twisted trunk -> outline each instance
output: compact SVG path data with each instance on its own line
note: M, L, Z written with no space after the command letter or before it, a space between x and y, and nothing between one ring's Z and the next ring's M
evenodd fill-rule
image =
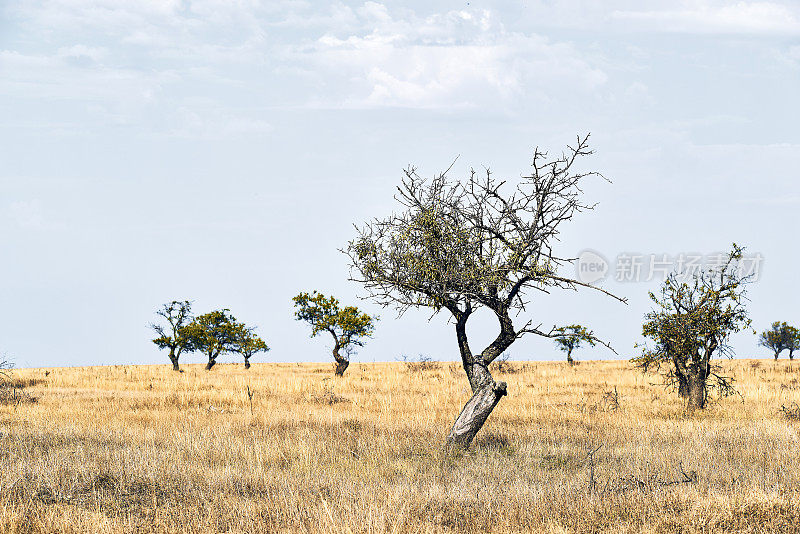
M503 396L507 395L507 385L504 381L498 382L492 381L477 390L467 402L453 425L447 439L448 448L467 448L483 425L490 414Z
M173 371L180 371L179 364L179 355L176 355L174 346L173 348L171 346L169 354L169 358L173 366Z
M570 366L574 365L574 361L571 355L571 353L573 349L571 348L570 348L567 353L567 361Z
M208 354L208 358L209 356L208 362L205 368L208 371L212 369L212 368L216 363L216 359L219 353L217 352L209 351Z
M488 369L488 365L508 347L516 338L510 318L505 313L497 313L501 326L501 331L497 338L477 357L472 355L467 339L466 330L466 323L472 309L467 306L467 311L456 313L456 332L463 365L471 386L472 396L464 406L456 419L446 440L446 446L450 449L467 449L495 407L507 393L507 384L503 382L495 382Z
M244 360L244 367L245 369L249 369L251 366L250 362L249 361L249 357L245 357Z
M349 360L344 356L340 355L340 345L337 339L333 352L333 357L336 362L335 371L335 376L342 377L345 371L349 365Z

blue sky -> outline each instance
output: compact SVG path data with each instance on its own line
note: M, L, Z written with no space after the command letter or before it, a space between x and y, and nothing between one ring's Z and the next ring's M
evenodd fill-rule
M313 288L382 315L375 336L354 359L391 361L403 355L455 359L454 329L442 318L411 312L402 317L357 299L364 293L349 281L345 256L338 252L354 234L352 225L394 210L393 192L405 166L413 162L424 176L443 170L459 155L453 174L484 165L511 179L525 172L535 145L558 151L578 134L591 132L596 154L584 164L612 180L588 185L585 199L599 204L566 227L558 251L569 257L589 248L613 260L618 254L712 254L737 242L764 256L760 278L749 290L754 327L762 329L775 319L800 323L796 294L800 150L800 6L795 2L532 1L523 3L447 2L288 2L55 0L0 3L0 241L4 270L0 283L0 349L19 366L45 366L168 362L150 342L149 324L158 305L172 299L194 299L197 313L224 306L258 329L273 349L266 358L281 361L326 361L328 340L308 338L308 328L293 321L291 296ZM611 276L602 286L630 299L627 306L589 291L537 297L520 322L588 324L626 357L632 354L655 282L616 282ZM510 348L513 359L560 359L551 341L529 338ZM751 333L732 339L739 357L768 356ZM474 348L494 335L492 318L483 316L471 327ZM601 348L581 351L577 358L613 357Z

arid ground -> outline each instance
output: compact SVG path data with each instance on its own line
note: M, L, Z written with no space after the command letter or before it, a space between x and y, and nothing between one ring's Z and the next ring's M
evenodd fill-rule
M470 393L463 371L452 363L422 365L353 363L343 379L334 379L331 364L262 364L245 371L240 364L219 365L209 373L192 364L180 375L165 365L16 370L2 390L0 430L0 532L459 532L800 532L800 387L800 365L783 360L736 360L724 363L742 395L714 402L701 413L687 413L675 393L622 362L584 362L572 368L563 363L510 363L494 376L509 383L509 391L467 453L456 457L441 450L449 427Z

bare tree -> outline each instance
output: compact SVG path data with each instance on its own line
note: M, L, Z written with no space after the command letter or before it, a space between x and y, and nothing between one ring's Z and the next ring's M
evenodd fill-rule
M168 356L173 365L173 371L180 371L179 364L179 357L184 350L191 350L189 339L182 331L193 319L190 301L172 301L164 305L155 313L167 321L167 326L151 322L150 327L159 336L152 341L161 349L169 349Z
M531 321L516 327L511 316L527 309L526 295L530 290L575 289L579 286L592 286L559 274L558 269L568 259L557 256L551 249L558 239L560 225L581 211L593 208L580 202L580 183L586 178L600 175L596 172L575 172L576 162L590 153L587 135L558 157L551 158L537 148L533 154L532 174L521 178L515 186L494 178L490 170L480 173L472 170L465 182L449 179L447 170L430 180L421 179L414 167L407 168L396 198L402 206L402 212L383 219L376 219L357 229L358 235L345 250L351 261L351 279L361 282L371 297L384 306L394 306L400 314L410 308L429 307L436 313L445 310L452 315L461 360L473 393L457 418L447 438L448 447L467 447L508 389L505 382L494 382L488 366L525 333L555 338L556 328L542 329ZM498 320L499 332L494 340L479 353L473 353L468 341L467 321L481 306L490 310Z
M711 364L712 357L719 355L733 357L728 341L731 335L749 326L750 322L746 309L745 287L752 279L752 275L743 274L740 264L743 248L733 243L732 250L720 266L704 270L694 275L689 283L681 280L682 273L672 273L665 280L659 294L649 293L657 308L646 315L642 334L656 343L654 349L644 346L642 355L632 360L634 364L643 370L667 368L665 375L669 384L676 386L680 397L686 398L690 408L705 408L710 388L717 388L722 396L735 393L731 378L720 374L720 367Z

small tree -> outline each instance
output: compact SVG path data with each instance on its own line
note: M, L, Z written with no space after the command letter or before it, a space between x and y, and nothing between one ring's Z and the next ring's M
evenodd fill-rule
M800 349L800 331L796 328L789 325L785 322L779 322L777 321L772 323L771 327L760 334L759 339L759 345L763 346L772 350L774 355L774 359L777 360L780 353L785 349L789 351L789 357L792 361L794 350Z
M179 363L179 357L184 350L192 351L189 340L183 333L183 328L193 320L190 301L172 301L164 305L155 313L167 321L167 326L155 323L150 323L150 327L159 336L151 341L160 349L169 349L168 356L173 365L173 370L180 372Z
M591 346L595 346L597 341L592 332L584 327L576 324L558 328L553 331L556 335L555 340L557 347L561 350L566 353L568 365L573 365L574 361L571 355L574 350L579 348L585 342Z
M399 213L367 223L345 250L351 260L351 278L363 284L370 296L383 305L395 307L401 314L409 308L429 307L435 314L445 309L454 319L457 345L472 394L455 421L447 438L448 447L467 448L507 390L506 382L494 382L489 365L524 334L557 337L556 329L542 330L530 321L519 327L511 318L529 305L525 294L536 290L569 289L590 285L559 275L558 268L566 261L552 250L558 239L560 225L581 211L592 208L580 202L580 184L585 178L600 175L595 172L576 172L574 166L577 160L592 153L586 135L559 157L551 158L537 148L533 154L532 173L512 185L496 180L488 169L480 174L473 170L463 182L447 177L449 169L430 180L422 179L413 167L407 168L396 198L403 208ZM473 353L468 341L467 321L482 306L498 319L498 336L479 353Z
M719 267L707 269L695 274L689 283L680 280L680 273L671 273L664 282L659 295L650 292L650 298L656 305L656 309L646 314L642 334L656 343L652 350L645 346L642 355L632 360L641 370L659 369L665 365L668 383L677 386L679 396L687 399L689 408L704 408L711 388L716 387L722 396L734 393L732 379L719 374L720 368L711 365L712 358L717 355L733 356L728 341L731 335L749 326L750 322L745 307L745 286L752 280L752 275L742 275L740 263L743 247L733 244L732 250Z
M228 308L207 313L199 316L183 329L183 333L192 349L200 351L206 354L209 359L205 370L211 370L219 356L226 353L235 351L246 330L243 324L239 323L230 313Z
M244 359L244 368L248 370L251 366L249 361L252 356L259 352L268 352L270 349L267 345L259 336L255 335L253 328L247 328L242 330L240 339L237 342L232 351L241 354Z
M787 330L787 335L788 339L787 348L789 352L789 359L793 361L793 352L796 350L800 350L800 329L792 326L789 326Z
M332 353L336 363L335 376L342 376L349 365L349 359L357 346L363 346L362 338L372 336L377 318L362 312L352 305L340 309L338 300L333 297L327 297L315 291L311 294L301 293L293 298L296 307L295 318L309 323L312 327L311 338L315 337L318 333L326 331L332 335L334 342Z

